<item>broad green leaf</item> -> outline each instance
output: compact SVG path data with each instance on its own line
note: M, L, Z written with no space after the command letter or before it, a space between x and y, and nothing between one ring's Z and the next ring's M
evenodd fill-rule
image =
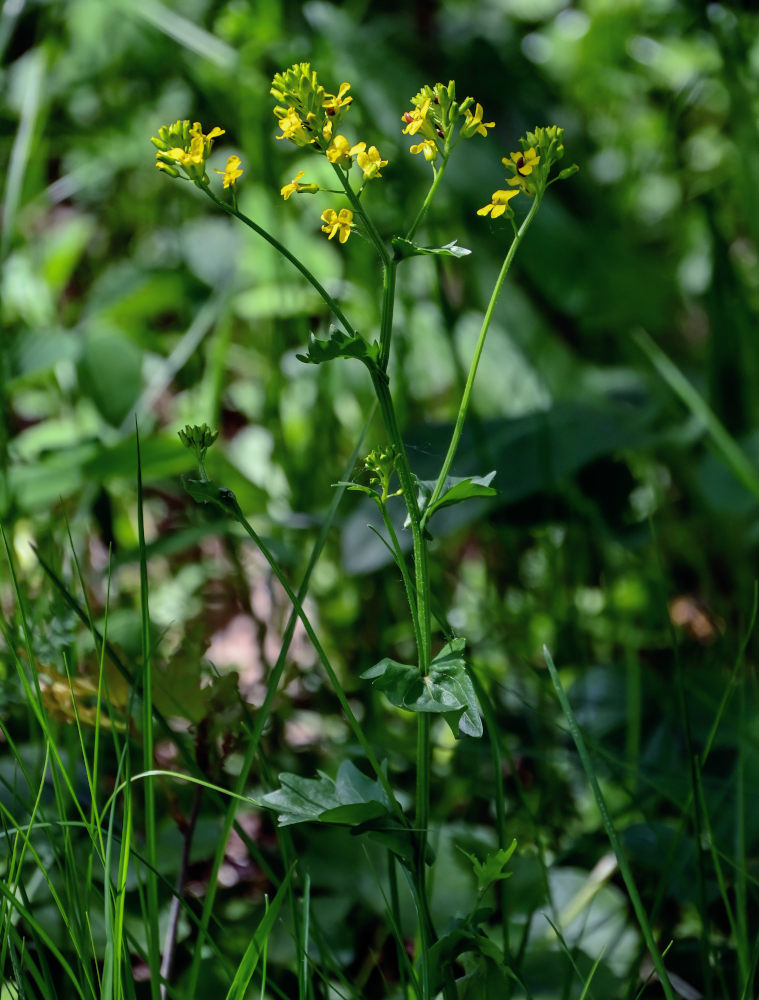
M91 329L86 337L79 361L79 382L82 392L89 397L105 420L113 426L119 426L127 415L142 390L142 365L143 353L135 342L115 328Z
M464 639L455 639L444 647L431 663L429 675L422 677L416 667L385 658L363 673L362 678L372 680L375 687L384 693L392 704L407 711L441 713L457 737L459 733L476 737L481 736L483 731L478 702L473 685L467 672L463 651L465 644Z
M320 340L310 333L307 353L295 355L299 360L305 363L320 364L338 357L353 358L363 360L376 359L378 352L377 342L370 344L358 334L352 336L339 329L332 329L328 340Z
M314 821L352 826L383 816L389 812L387 801L379 784L361 773L350 761L345 761L340 765L336 781L318 771L319 778L311 779L288 773L279 774L280 788L263 796L260 802L267 807L279 811L278 821L281 826L303 822Z
M400 260L419 255L439 255L450 256L459 258L471 254L471 250L458 245L456 239L440 247L425 247L419 246L410 241L400 237L393 237L392 242L395 253L395 259Z
M459 503L471 498L495 496L499 491L489 486L496 474L494 470L482 477L447 477L443 491L437 501L426 510L427 520L436 510ZM425 483L419 485L429 485Z

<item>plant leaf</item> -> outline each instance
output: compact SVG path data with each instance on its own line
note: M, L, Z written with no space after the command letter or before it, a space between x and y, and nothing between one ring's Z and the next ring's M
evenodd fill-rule
M495 470L482 477L447 477L445 482L443 491L438 499L425 513L428 520L433 512L443 507L450 506L472 498L495 496L499 491L489 486L496 474ZM428 486L427 482L419 485Z
M445 255L459 258L471 254L471 250L458 245L456 239L440 247L423 247L401 237L393 237L392 244L395 251L395 259L400 260L419 255Z
M319 771L319 778L305 778L289 773L279 774L280 788L263 796L260 801L266 807L279 811L278 822L282 826L311 821L353 826L387 815L389 811L387 800L379 783L362 774L351 761L345 761L340 765L336 781Z
M463 734L478 737L482 735L483 730L477 697L471 680L467 672L463 651L465 644L464 639L455 639L444 647L432 661L429 674L423 678L416 667L385 658L363 673L362 678L372 680L375 687L383 692L391 703L397 707L413 712L432 712L442 714L455 735Z
M508 878L513 873L502 871L518 846L515 838L508 848L502 849L489 853L482 863L476 856L467 852L460 848L458 849L470 860L478 885L478 889L481 894L498 881Z
M295 356L303 363L320 364L338 357L354 358L362 361L377 360L379 347L376 342L370 344L358 334L351 335L340 329L333 329L327 340L322 340L315 337L313 333L310 334L306 354L299 354Z

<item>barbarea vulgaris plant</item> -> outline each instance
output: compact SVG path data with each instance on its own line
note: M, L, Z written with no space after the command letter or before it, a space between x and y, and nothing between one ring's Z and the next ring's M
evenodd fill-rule
M207 480L203 458L214 437L208 428L185 428L181 439L199 455L200 478L186 485L196 499L213 502L239 521L261 548L293 600L375 778L370 779L345 761L336 780L281 776L282 788L263 796L261 804L277 811L281 824L314 820L347 824L379 841L394 859L389 870L392 885L399 865L413 895L417 916L418 957L407 978L412 995L430 1000L441 991L446 1000L458 996L452 961L465 950L485 961L507 962L506 927L502 949L478 925L482 918L472 912L452 931L437 927L429 907L427 870L434 857L428 843L430 820L431 717L441 715L456 737L478 737L483 733L482 708L487 695L467 657L465 640L446 624L432 621L427 528L438 509L473 498L494 495L493 473L461 479L450 475L471 399L476 373L496 302L514 256L550 184L571 175L577 167L555 170L564 153L562 128L538 127L519 140L519 149L503 156L504 181L476 213L502 226L511 239L483 319L447 452L434 482L420 482L411 469L395 409L388 370L391 352L397 268L410 257L433 254L459 257L470 253L453 240L443 246L425 247L414 240L458 146L469 141L493 141L494 123L472 96L458 101L454 81L423 86L399 115L400 132L409 139L409 154L422 157L430 169L430 187L406 231L389 236L380 232L367 205L392 167L376 137L355 135L350 127L351 85L341 81L334 92L326 90L308 63L299 63L274 76L271 90L278 140L326 161L334 173L335 187L326 188L301 170L279 190L285 202L297 195L329 194L330 204L314 210L313 223L329 239L345 245L357 229L372 244L384 274L376 334L372 340L359 333L336 299L301 260L264 227L237 209L236 190L244 169L238 155L231 155L219 173L232 201L215 192L206 166L215 140L226 133L217 126L204 133L200 124L182 120L161 128L154 139L157 167L172 177L191 181L225 212L231 214L278 250L315 288L336 322L325 340L312 335L300 361L318 365L341 357L359 359L369 372L388 440L366 457L361 475L347 487L368 495L377 506L385 526L385 540L395 559L405 588L416 651L415 662L406 665L384 656L364 676L397 708L415 718L417 730L416 786L413 816L404 812L385 768L366 739L313 628L276 562L243 516L233 494ZM499 847L488 864L498 882L512 850L502 817L499 821ZM388 506L402 502L412 542L411 559L400 541ZM518 226L515 204L526 199L526 211ZM400 914L394 911L395 927L400 927Z

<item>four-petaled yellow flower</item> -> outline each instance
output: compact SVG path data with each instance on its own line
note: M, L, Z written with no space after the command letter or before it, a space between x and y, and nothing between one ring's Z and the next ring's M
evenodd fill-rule
M407 125L403 130L403 134L415 135L424 124L425 126L427 114L429 110L431 102L430 98L426 98L419 108L415 108L410 111L403 114L402 119Z
M483 216L490 214L493 219L494 219L504 214L507 208L509 200L520 193L516 190L498 190L493 193L491 203L477 210L477 214Z
M235 155L231 155L228 159L224 170L215 169L216 173L223 175L223 187L226 188L234 185L237 179L242 175L243 171L240 165L241 161L239 157Z
M466 121L463 127L462 131L465 136L470 136L478 133L487 137L487 129L495 126L495 122L483 122L483 107L477 102L474 114L467 110L466 113Z
M331 209L327 209L321 213L321 219L326 224L321 227L321 231L328 234L328 238L331 239L337 234L341 244L345 243L350 235L353 214L349 209L343 208L338 213Z
M510 167L512 163L516 170L516 175L508 180L508 183L512 185L522 185L522 177L530 176L535 166L539 163L540 158L535 149L532 147L524 152L512 152L509 157L503 157L502 162Z
M360 144L352 146L345 136L339 134L333 138L326 150L326 155L329 161L334 164L341 164L350 163L353 156L360 151L360 147L365 148L365 144Z
M282 135L275 137L278 139L288 139L299 145L307 145L312 141L312 137L308 135L306 131L299 115L295 108L290 107L286 110L282 108L275 108L275 113L278 117L278 124L282 131Z
M366 180L382 176L380 172L381 168L385 166L388 161L382 159L376 146L371 146L366 152L366 142L360 142L350 151L356 153L356 160L363 173Z
M300 178L304 176L305 171L301 169L293 180L281 188L280 195L286 200L295 192L301 189Z
M422 153L428 162L434 162L438 155L438 149L437 145L433 140L425 139L419 143L411 146L409 151L413 154Z
M202 128L200 122L195 122L188 132L193 137L193 141L197 139L201 139L206 156L210 153L213 139L225 134L225 131L219 127L213 127L207 135L202 132Z
M333 116L343 107L347 107L353 100L352 96L345 97L345 95L350 88L350 84L344 81L340 86L337 95L325 94L322 105L329 116Z

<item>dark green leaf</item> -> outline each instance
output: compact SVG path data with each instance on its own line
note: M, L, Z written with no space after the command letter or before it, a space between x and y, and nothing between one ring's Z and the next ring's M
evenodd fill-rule
M462 734L479 737L483 731L477 698L470 678L467 672L463 651L465 644L464 639L456 639L444 647L431 663L429 675L422 677L416 667L385 658L362 674L363 678L372 680L377 689L383 691L390 702L397 707L416 712L442 713L455 735Z
M281 788L263 796L260 802L267 807L279 811L278 821L282 826L309 821L354 826L387 814L389 810L387 801L379 783L365 776L348 760L340 765L336 781L319 772L319 778L311 779L288 773L279 774Z
M425 247L419 246L410 241L400 237L393 237L392 244L395 251L395 259L400 260L419 255L438 255L451 256L459 258L471 254L471 250L457 245L456 239L440 247Z

